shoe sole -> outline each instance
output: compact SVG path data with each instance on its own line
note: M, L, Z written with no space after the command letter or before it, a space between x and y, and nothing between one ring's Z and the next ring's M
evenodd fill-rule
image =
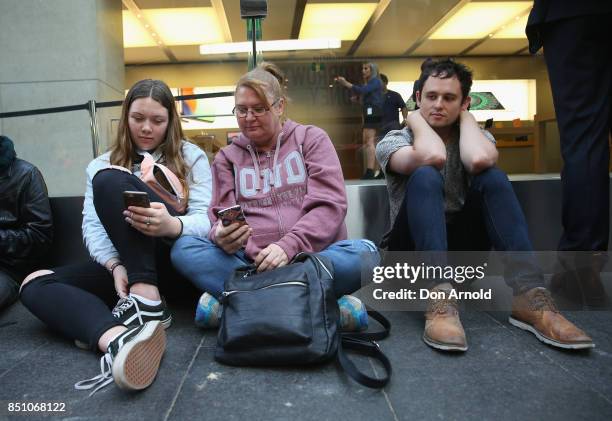
M433 348L445 351L464 352L468 350L468 346L462 346L450 344L446 344L437 342L430 339L425 335L423 335L422 338L425 343L429 346Z
M113 362L112 372L115 382L120 388L128 390L142 390L149 386L155 378L159 368L161 360L165 350L166 342L166 336L161 321L153 321L146 324L144 329L133 339L122 347Z
M589 342L569 344L560 342L546 336L542 334L530 325L512 317L509 317L509 323L516 327L521 329L532 333L542 342L555 347L566 349L583 349L594 348L595 346L594 342Z
M172 324L172 316L170 316L166 319L161 321L162 325L163 325L164 329L168 329Z

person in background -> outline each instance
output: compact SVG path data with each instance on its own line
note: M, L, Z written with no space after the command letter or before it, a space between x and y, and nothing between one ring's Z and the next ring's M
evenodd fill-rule
M380 131L378 137L380 139L384 138L389 131L394 130L399 130L405 126L408 114L408 110L405 102L399 93L388 89L388 77L384 74L380 73L380 78L383 84L383 96L384 100L383 107L383 113ZM375 178L384 178L384 172L381 170L376 174ZM400 111L402 115L402 119L401 124L398 118L398 111Z
M533 55L543 46L547 66L560 136L561 154L564 162L561 174L562 196L562 218L563 232L558 246L561 269L551 280L551 290L585 308L601 309L610 306L610 301L601 281L600 272L608 260L610 194L609 151L609 138L612 128L612 53L610 41L612 37L612 2L596 0L567 1L535 0L526 27L530 51Z
M379 77L378 67L375 63L369 62L362 65L363 86L350 83L342 76L337 76L334 80L351 91L361 96L363 123L362 135L366 158L366 170L361 179L375 179L375 173L376 162L375 153L375 141L377 132L380 128L383 114L383 89L382 82Z
M341 166L334 147L328 135L318 127L296 123L284 117L287 98L282 85L284 78L279 68L269 63L261 63L258 67L242 76L236 86L234 111L241 134L229 145L220 150L213 163L213 196L209 213L212 225L208 238L201 236L185 236L177 241L172 250L172 262L178 270L204 293L197 306L195 323L203 327L217 327L219 322L219 299L223 292L225 280L240 266L254 264L259 272L270 270L286 265L300 252L317 252L329 258L334 267L334 291L340 300L341 324L344 329L358 330L367 326L367 315L360 301L347 295L360 288L362 268L370 271L380 262L377 247L370 240L348 240L345 222L347 200ZM245 221L223 224L217 211L236 205L241 205Z
M405 102L398 92L388 89L388 79L385 74L381 74L380 77L383 84L383 95L384 99L383 110L383 115L381 125L381 129L379 133L380 138L383 138L390 130L399 130L405 126L408 114L408 110ZM398 111L400 111L402 115L402 120L400 124L398 116L399 116Z
M173 241L185 235L206 235L210 228L207 212L211 194L211 175L207 157L201 149L184 139L173 95L163 81L147 79L135 83L128 92L124 101L117 135L109 151L96 158L88 164L82 227L84 241L92 258L88 261L32 273L25 279L21 289L21 301L33 314L55 331L76 342L79 347L103 352L100 375L76 384L77 389L94 389L92 394L113 381L125 390L140 390L149 386L155 378L165 349L166 338L164 329L170 326L172 317L160 293L159 287L171 288L178 278L177 272L168 271L170 248ZM163 164L167 171L172 171L183 191L182 202L187 204L186 212L178 211L141 179L145 160ZM150 207L125 204L124 191L146 194L150 201Z
M18 297L19 286L24 277L34 269L41 264L40 259L49 249L52 243L53 233L52 215L46 185L40 171L32 164L24 160L17 158L12 140L5 136L0 136L0 311L15 302Z
M469 92L472 84L472 73L467 67L451 59L434 60L428 59L422 64L416 97L419 109L408 116L406 129L390 132L377 146L377 157L385 173L390 200L391 230L384 236L381 247L394 251L424 251L425 265L446 267L448 250L489 250L492 246L503 254L506 281L513 291L512 312L509 323L534 334L541 341L560 348L573 349L590 348L594 346L590 337L559 313L548 291L543 287L543 275L535 260L525 218L506 174L496 167L498 155L493 136L480 128L475 118L468 110L470 102ZM466 351L468 347L466 336L460 320L457 300L450 295L454 286L446 279L433 279L433 289L439 296L429 300L423 337L424 342L431 347L448 351Z

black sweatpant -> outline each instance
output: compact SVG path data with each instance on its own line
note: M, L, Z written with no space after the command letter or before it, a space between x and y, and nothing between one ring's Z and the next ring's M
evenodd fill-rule
M78 339L88 344L92 350L97 349L97 344L102 334L112 327L120 325L110 311L118 300L112 275L101 265L93 261L80 263L51 269L53 273L35 278L23 287L21 294L21 301L31 312L52 329L70 339ZM93 192L96 211L108 235L119 253L120 258L127 270L129 283L142 282L158 286L161 280L165 287L169 281L182 279L172 269L169 256L171 246L163 239L144 235L125 222L123 214L124 206L122 193L126 190L147 191L151 201L163 202L161 198L137 177L118 170L105 170L98 173L93 180ZM172 216L177 213L169 206L168 211Z

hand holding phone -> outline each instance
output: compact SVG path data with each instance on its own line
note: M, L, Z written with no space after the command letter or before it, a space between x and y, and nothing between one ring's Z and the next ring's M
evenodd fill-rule
M237 223L240 225L246 224L245 216L240 205L236 205L217 211L217 215L221 220L224 227L226 227L233 223Z
M124 203L126 210L129 206L133 206L145 208L150 208L150 202L148 194L146 192L138 191L124 191L123 194L124 199Z

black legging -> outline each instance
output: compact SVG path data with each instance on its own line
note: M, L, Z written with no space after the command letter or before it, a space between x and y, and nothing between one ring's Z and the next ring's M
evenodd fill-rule
M112 327L120 325L110 311L118 299L115 289L112 275L101 265L93 261L86 262L52 269L53 273L35 278L24 286L21 292L21 301L32 313L51 328L66 337L86 342L92 350L97 349L97 344L102 334ZM137 177L118 170L105 170L98 173L93 180L94 207L108 235L119 254L128 274L129 286L138 281L158 286L158 271L162 270L166 272L169 268L169 245L153 237L144 235L127 224L122 213L124 209L122 192L128 190L147 191L151 201L163 202L161 198ZM172 216L177 213L169 206L168 211Z

